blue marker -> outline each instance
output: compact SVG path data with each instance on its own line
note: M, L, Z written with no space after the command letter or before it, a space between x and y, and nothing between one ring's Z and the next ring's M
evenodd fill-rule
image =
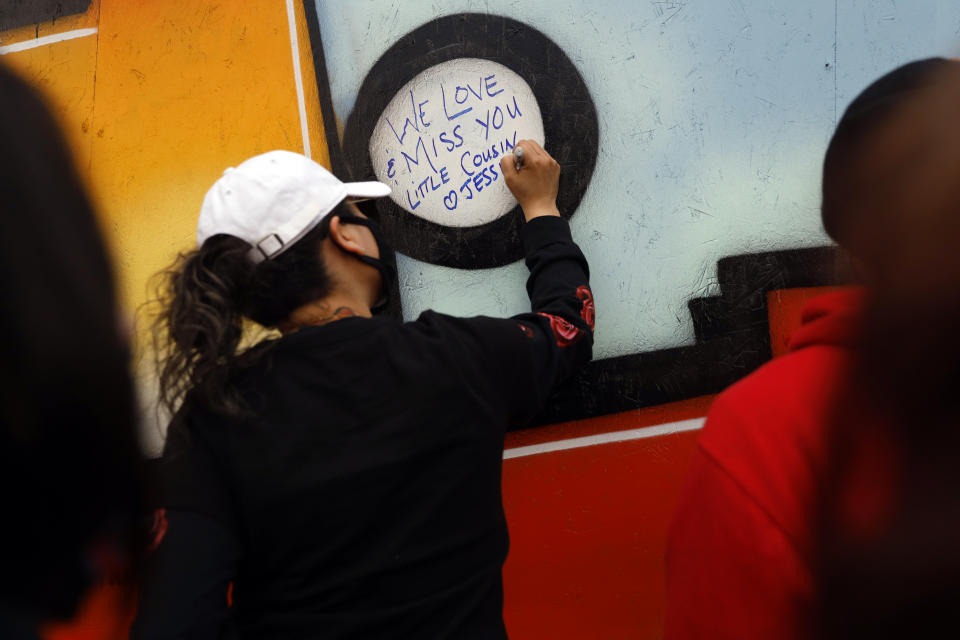
M524 152L522 147L516 146L514 149L515 164L515 168L518 172L520 170L523 164L524 158Z

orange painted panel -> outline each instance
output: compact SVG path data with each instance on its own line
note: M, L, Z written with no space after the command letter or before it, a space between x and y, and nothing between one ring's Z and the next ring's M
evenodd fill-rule
M282 0L255 0L233 3L213 3L206 0L167 0L163 2L128 2L124 0L102 0L99 26L100 48L97 70L92 174L94 189L106 217L115 254L121 268L124 298L131 310L148 298L147 281L156 271L168 264L179 250L193 248L196 220L204 193L227 166L235 165L252 155L277 148L302 151L303 145L286 6Z

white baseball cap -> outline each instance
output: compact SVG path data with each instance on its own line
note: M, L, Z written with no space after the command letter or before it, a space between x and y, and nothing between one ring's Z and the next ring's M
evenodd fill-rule
M250 158L235 168L228 168L207 193L202 204L197 231L198 247L213 235L226 234L242 239L251 245L250 258L256 263L277 256L310 231L331 211L346 198L357 199L379 198L390 194L390 187L378 181L343 183L325 168L301 154L280 150L275 150Z

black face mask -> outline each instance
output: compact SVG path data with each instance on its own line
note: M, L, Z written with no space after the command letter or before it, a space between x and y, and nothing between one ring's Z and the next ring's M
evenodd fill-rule
M377 222L369 218L364 218L350 214L339 213L335 211L328 218L325 224L329 225L329 219L334 215L338 216L342 224L353 224L367 227L371 232L377 245L380 258L350 253L356 259L377 269L381 275L382 283L381 293L377 301L371 309L372 313L379 313L386 309L390 301L391 292L397 276L396 272L394 251L386 241L383 236L382 230Z

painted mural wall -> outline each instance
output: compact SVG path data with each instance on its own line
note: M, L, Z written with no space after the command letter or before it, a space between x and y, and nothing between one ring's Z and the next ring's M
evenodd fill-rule
M379 177L395 187L394 199L379 209L398 246L403 318L412 319L428 307L455 314L513 315L527 306L514 211L508 209L495 158L510 151L515 135L535 137L558 157L564 169L559 202L590 262L598 309L595 353L598 361L556 396L542 422L594 416L716 392L771 358L765 302L769 290L836 283L835 260L819 221L819 174L825 148L843 108L869 81L902 62L931 55L956 55L960 5L950 0L890 1L762 0L638 2L631 0L488 1L454 0L441 4L391 1L315 1L314 48L324 50L334 126L328 126L334 161L358 177Z
M223 168L270 147L302 151L342 172L383 179L394 187L393 199L380 203L379 213L400 251L400 314L409 320L428 307L461 315L517 313L527 306L514 205L498 172L497 160L525 135L541 140L564 164L560 204L591 263L599 310L595 362L554 397L540 424L609 414L715 393L771 357L765 297L769 290L834 283L836 278L818 216L819 169L823 150L838 116L861 87L887 69L920 56L956 54L960 4L946 0L853 0L689 2L452 0L440 6L393 0L269 0L218 4L202 0L151 1L3 2L0 53L53 97L104 215L131 315L149 297L148 278L192 242L198 201ZM149 432L154 452L162 441L155 419Z

